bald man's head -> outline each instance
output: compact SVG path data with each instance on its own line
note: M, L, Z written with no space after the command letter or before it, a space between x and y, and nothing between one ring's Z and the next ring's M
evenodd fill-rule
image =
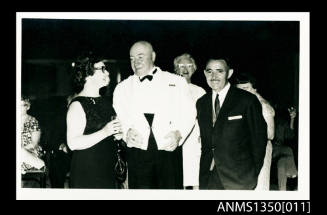
M139 41L135 43L134 43L131 48L130 50L131 50L135 47L141 46L145 48L149 51L151 52L153 51L153 47L152 46L149 42L145 41Z
M155 57L155 53L153 50L152 46L149 42L145 41L139 41L135 43L134 43L130 50L130 56L131 66L135 74L139 76L143 76L149 73L153 67L154 65Z

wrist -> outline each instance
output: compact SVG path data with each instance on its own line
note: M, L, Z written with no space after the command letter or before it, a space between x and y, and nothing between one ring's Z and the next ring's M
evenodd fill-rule
M104 129L100 130L101 137L103 137L103 139L109 136L110 136L109 132L105 130L107 129L103 128Z

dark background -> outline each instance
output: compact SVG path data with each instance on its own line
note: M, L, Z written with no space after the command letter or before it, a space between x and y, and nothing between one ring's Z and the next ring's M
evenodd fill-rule
M295 21L182 21L102 20L74 20L52 19L22 19L22 93L29 95L36 99L46 99L65 96L73 92L70 80L71 64L82 51L91 50L108 60L111 82L107 93L111 94L116 84L116 74L121 72L122 80L132 74L129 62L129 50L132 44L139 40L146 40L151 43L157 55L156 63L161 69L173 72L173 61L175 57L186 52L193 56L198 66L198 70L192 78L192 82L208 90L203 71L207 59L212 56L228 58L231 66L234 70L234 76L241 72L249 72L257 78L257 89L262 96L274 104L286 106L294 105L298 107L299 75L299 22Z

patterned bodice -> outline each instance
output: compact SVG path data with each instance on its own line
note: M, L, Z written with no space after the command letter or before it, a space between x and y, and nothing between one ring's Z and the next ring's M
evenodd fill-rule
M40 129L38 121L33 117L28 115L26 121L25 123L24 121L24 125L22 129L22 136L21 134L22 142L22 146L24 147L30 144L32 144L32 133L36 131L39 131Z

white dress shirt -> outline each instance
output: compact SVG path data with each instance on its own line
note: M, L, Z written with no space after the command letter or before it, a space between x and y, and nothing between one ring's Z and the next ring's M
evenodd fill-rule
M212 107L215 112L215 101L217 94L219 94L218 99L219 97L220 106L221 108L223 104L227 94L230 87L230 83L228 81L227 83L223 89L219 92L218 93L212 90Z
M134 84L134 90L138 92L136 93L135 94L136 98L139 104L140 109L144 111L144 113L149 113L154 114L156 111L158 102L156 101L158 98L155 93L155 86L157 81L157 77L153 74L153 72L156 68L154 66L154 68L148 75L154 75L153 78L150 82L147 78L141 82L140 79L141 79L145 76L138 77L137 75L132 76Z
M126 135L129 128L135 129L142 135L143 139L141 149L146 150L148 145L148 140L150 133L150 127L143 113L151 113L155 114L152 125L152 130L159 150L165 148L169 143L169 139L164 138L169 132L177 130L181 132L182 138L180 142L181 146L195 123L196 115L196 109L190 97L187 83L185 79L177 75L163 71L158 67L154 67L158 70L153 76L152 82L147 79L141 82L138 76L132 75L117 85L114 91L113 100L113 106L122 125L123 133L124 133L123 138L126 142Z

